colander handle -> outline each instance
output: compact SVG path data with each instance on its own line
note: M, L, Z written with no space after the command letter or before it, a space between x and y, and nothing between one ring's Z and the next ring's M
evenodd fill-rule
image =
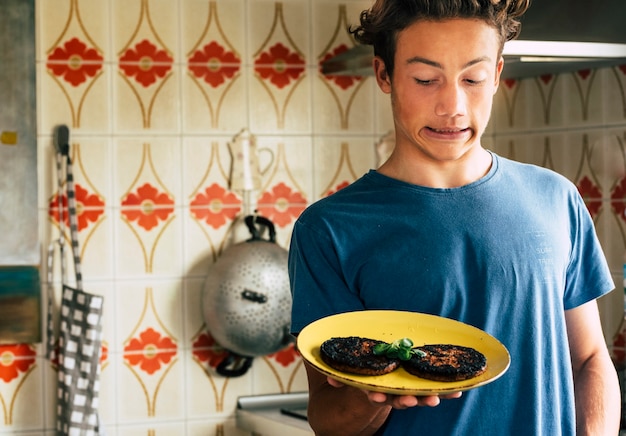
M244 220L252 236L253 237L247 241L261 240L260 231L255 225L255 223L264 226L268 228L269 236L269 242L276 243L276 233L274 224L267 218L259 215L249 215L244 218Z
M253 362L253 357L247 356L242 356L230 351L228 356L221 362L220 362L216 368L216 372L221 375L225 377L238 377L244 375L248 370L251 366Z
M256 303L265 303L268 301L268 297L264 294L254 291L248 289L244 289L244 290L241 294L242 298Z

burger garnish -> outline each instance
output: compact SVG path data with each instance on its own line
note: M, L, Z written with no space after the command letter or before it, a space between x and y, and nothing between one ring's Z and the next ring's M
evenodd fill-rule
M408 338L402 338L389 343L383 342L376 345L373 350L375 355L385 355L392 358L398 358L403 361L410 360L412 356L417 355L415 356L421 357L426 356L424 352L418 349L413 348L413 341Z

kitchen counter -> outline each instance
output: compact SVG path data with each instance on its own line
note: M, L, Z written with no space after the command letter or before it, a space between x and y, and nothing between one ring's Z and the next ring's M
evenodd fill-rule
M310 436L314 434L306 419L306 409L308 402L308 392L299 392L295 393L243 396L238 398L236 414L236 422L239 429L248 431L261 436L285 435L296 436Z

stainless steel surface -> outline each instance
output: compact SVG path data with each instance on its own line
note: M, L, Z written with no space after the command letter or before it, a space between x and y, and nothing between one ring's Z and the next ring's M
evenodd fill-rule
M265 436L276 435L309 436L314 434L308 423L304 420L284 414L280 409L302 408L308 405L308 392L296 392L296 393L243 396L238 398L238 406L236 412L237 428Z
M581 0L536 0L522 19L522 29L519 39L507 43L504 50L505 66L502 75L503 79L531 77L549 73L558 73L626 64L626 33L623 22L626 15L626 0L599 0L592 2ZM373 74L371 63L373 50L371 46L357 46L325 62L322 68L323 74L368 76Z

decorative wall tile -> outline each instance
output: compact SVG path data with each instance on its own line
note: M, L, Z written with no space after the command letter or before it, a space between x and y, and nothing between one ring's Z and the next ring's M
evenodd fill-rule
M246 63L247 55L244 34L245 27L239 24L245 20L245 12L242 0L223 2L200 0L182 2L183 12L183 43L186 67L183 78L184 129L188 132L207 132L215 129L233 131L238 130L244 125L248 125L246 106L246 69L250 67Z
M184 414L183 393L179 390L183 382L184 354L179 347L182 336L181 323L180 283L176 281L170 282L156 282L151 286L142 287L129 283L118 287L118 292L116 312L118 316L118 332L123 350L123 365L118 372L119 420L123 422L129 422L154 418L165 419L183 418Z
M217 257L228 243L231 228L235 219L243 213L244 206L241 192L235 192L230 189L231 156L227 144L232 138L204 137L187 139L184 144L184 205L185 241L186 258L190 267L187 274L194 274L198 268L207 268Z
M40 129L44 131L50 131L54 125L63 122L71 127L93 132L107 131L108 121L107 102L110 92L107 85L105 58L108 48L106 35L101 26L103 18L108 17L108 2L102 2L95 7L78 0L70 0L60 1L54 0L38 6L38 13L44 14L47 19L40 21L47 24L40 34L40 40L38 45L43 52L38 52L38 59L43 70L39 73L42 95L38 100L45 109Z
M598 125L602 123L604 118L602 92L602 76L598 70L582 70L562 76L569 80L565 88L567 96L569 97L569 102L561 98L563 110L567 125Z
M114 157L116 164L116 194L120 212L116 222L120 249L129 257L117 260L118 273L123 276L134 275L142 270L146 273L164 275L182 273L181 254L180 194L180 160L179 143L176 138L140 142L140 140L120 140L116 142Z
M98 66L98 72L92 77L88 76L82 83L74 82L76 85L67 81L76 79L65 77L63 71L58 66L65 62L64 68L68 68L68 60L60 59L54 64L42 64L38 65L41 93L38 99L39 106L46 109L46 114L40 119L39 130L52 133L54 126L60 124L66 124L72 128L80 128L87 131L105 131L108 123L108 114L105 106L101 105L108 93L106 74L107 69L105 65ZM65 55L70 56L70 52L66 50ZM51 65L55 65L55 70L51 69Z
M125 54L132 58L137 57L152 57L153 67L144 72L140 67L140 63L121 60L119 73L115 80L115 101L114 105L116 130L123 132L142 131L147 129L163 132L178 132L179 120L179 91L177 81L175 77L180 75L181 67L173 64L172 58L151 42L145 40L135 46L127 49ZM158 58L164 59L157 62Z
M308 390L304 365L293 344L274 354L255 359L255 372L257 376L254 379L253 394L259 394L299 392Z
M100 391L98 413L99 411L99 418L107 435L112 433L110 427L114 426L117 421L117 398L118 374L122 358L120 353L112 353L110 350L111 339L115 338L114 333L105 332L103 341L106 346L104 354L101 358ZM103 327L107 330L115 331L115 303L113 297L105 297L104 315L109 317L104 319Z
M116 59L119 74L115 82L115 109L117 129L123 131L141 131L145 129L166 132L179 131L179 118L180 94L176 77L180 76L180 64L175 64L179 59L176 20L171 19L178 16L177 3L164 0L137 0L129 2L115 2L113 10Z
M623 123L626 119L626 64L622 66L604 69L602 71L604 78L604 86L602 94L604 105L605 122L608 124L617 123Z
M111 214L111 183L109 169L111 164L109 152L108 140L89 140L71 139L70 152L74 182L79 244L83 274L93 279L111 277L113 260L111 255L112 251L111 245L113 238ZM49 213L48 220L55 226L59 226L58 189L49 198L48 209ZM69 225L66 193L63 189L62 196L64 224L69 248Z
M372 98L372 83L374 79L370 77L357 76L323 75L321 71L321 65L325 60L344 52L358 44L346 30L350 24L358 20L359 12L364 8L350 8L350 16L345 3L327 3L316 3L314 11L315 59L319 66L316 78L313 82L313 104L314 112L313 117L316 131L323 132L327 131L334 132L349 130L362 133L366 133L372 129L372 113L374 109Z
M325 197L352 183L370 170L376 167L376 159L375 142L371 138L355 139L348 141L340 137L321 137L316 139L314 146L314 167L318 169L315 174L315 187L312 201Z
M309 138L293 137L257 137L258 150L270 149L272 158L271 164L266 164L261 160L261 165L264 170L261 188L257 200L257 209L259 214L266 217L272 221L276 229L276 240L278 244L284 247L288 246L292 225L311 200L308 194L311 190L310 179L310 165L311 147Z
M17 344L13 345L0 345L0 406L0 423L7 426L15 426L32 429L39 428L43 425L44 411L43 398L38 395L42 387L42 364L45 364L45 360L37 357L37 353L34 345L24 344Z
M544 76L517 81L503 81L496 95L494 103L495 122L494 130L500 132L510 130L521 131L528 128L537 128L555 124L552 116L554 95L559 76L555 75L544 75Z
M278 130L293 132L310 132L310 82L307 66L310 62L308 27L297 24L307 22L308 3L303 1L277 2L257 1L249 5L249 19L250 25L249 44L251 48L249 63L254 66L254 71L250 84L250 130L259 133L266 133Z
M209 337L205 331L198 336L191 354L191 358L187 362L187 373L189 377L187 386L188 402L187 415L193 419L219 416L228 417L236 408L238 396L252 394L251 382L257 373L258 357L253 361L251 369L245 374L239 377L225 377L217 373L215 369L228 353L223 349L212 344L208 345L202 339Z

